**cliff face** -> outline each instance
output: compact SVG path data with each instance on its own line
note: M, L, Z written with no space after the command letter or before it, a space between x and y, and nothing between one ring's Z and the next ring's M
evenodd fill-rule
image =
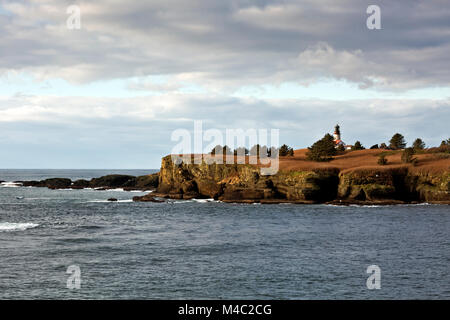
M228 202L255 202L270 203L283 202L316 203L325 202L334 200L348 202L374 202L405 201L450 202L450 172L445 172L437 174L414 172L410 172L407 167L391 168L348 169L340 172L337 168L281 171L271 176L261 176L258 167L250 165L203 164L174 164L170 156L165 156L162 161L158 187L156 195L177 199L206 198L213 198Z

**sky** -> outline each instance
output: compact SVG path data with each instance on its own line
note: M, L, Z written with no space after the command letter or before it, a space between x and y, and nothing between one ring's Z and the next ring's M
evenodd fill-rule
M450 7L447 0L374 0L273 0L174 0L130 1L0 0L0 168L159 168L161 157L170 153L176 142L170 139L176 129L193 130L195 120L203 121L203 129L280 129L280 142L296 148L306 148L340 123L342 138L349 145L358 140L366 147L388 141L396 131L402 133L409 145L420 136L428 146L435 146L449 137L450 106ZM374 4L380 7L381 29L369 29L366 24L368 6ZM72 17L66 8L75 4L80 10L81 28L67 28L67 20Z

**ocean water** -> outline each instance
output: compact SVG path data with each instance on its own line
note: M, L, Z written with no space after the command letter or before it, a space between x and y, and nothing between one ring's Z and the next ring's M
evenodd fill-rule
M2 184L0 190L0 299L418 299L450 299L450 207L441 205L354 206L228 204L210 200L172 201L168 203L133 203L131 197L145 193L139 192L80 190L51 190L44 188L16 187L12 184ZM37 180L50 177L91 178L110 173L145 174L152 170L0 170L0 181ZM369 290L365 282L370 275L366 271L369 265L378 265L381 271L380 289ZM66 284L71 274L66 273L69 266L80 267L80 289L69 289ZM109 197L119 198L119 202L106 202Z

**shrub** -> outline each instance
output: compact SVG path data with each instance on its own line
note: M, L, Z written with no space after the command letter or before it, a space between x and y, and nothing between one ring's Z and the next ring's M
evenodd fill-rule
M378 163L380 165L386 165L388 161L386 158L387 157L383 154L380 154L378 158L377 164Z
M379 148L378 144L376 144L372 146L371 145L370 149L379 149Z
M402 154L401 159L403 163L411 163L416 164L417 162L417 158L413 158L414 153L415 153L413 148L409 147L404 150Z
M387 145L385 143L381 143L379 148L382 149L388 149Z
M343 144L339 144L337 148L338 151L340 152L344 152L345 150L345 146Z

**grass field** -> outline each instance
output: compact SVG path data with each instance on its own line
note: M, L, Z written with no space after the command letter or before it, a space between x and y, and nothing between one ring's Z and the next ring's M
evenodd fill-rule
M308 170L324 168L336 168L343 171L358 168L370 168L385 169L397 167L409 167L411 171L420 170L431 172L450 171L450 155L441 153L423 153L414 155L418 160L416 165L402 163L401 158L402 150L395 151L379 149L351 151L347 151L340 155L335 156L330 162L318 162L308 161L306 158L307 149L299 149L294 151L294 157L280 157L280 170ZM387 165L382 166L377 164L378 156L383 153L388 161Z

